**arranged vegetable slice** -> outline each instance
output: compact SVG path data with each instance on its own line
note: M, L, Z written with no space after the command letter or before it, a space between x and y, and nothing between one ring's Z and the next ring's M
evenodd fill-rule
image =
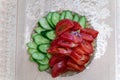
M55 39L56 36L55 31L52 30L46 33L47 38L49 38L51 40Z
M79 21L79 24L83 27L81 28L86 28L86 17L84 16L82 16Z
M39 50L43 53L47 53L47 49L48 49L50 45L48 44L40 44L39 46Z
M46 57L45 56L44 54L39 52L36 52L32 54L32 57L37 60L42 60Z
M52 28L55 28L54 24L52 22L52 18L53 12L49 12L46 18L48 22Z
M27 43L27 45L28 47L33 49L37 49L37 44L33 42L31 42Z
M32 40L37 34L38 36L38 33L33 33L31 36Z
M41 32L45 30L46 29L44 29L40 27L36 27L35 30L36 33L41 34Z
M73 18L72 12L67 10L65 16L66 19L68 19L72 20Z
M46 57L42 60L37 60L38 63L42 65L45 65L49 63L49 59Z
M63 33L73 27L74 25L72 21L68 19L63 19L65 20L61 20L61 21L57 23L56 28L56 32L57 36L61 35Z
M38 52L38 50L30 48L28 48L28 52L29 54L33 54L37 52Z
M75 13L73 18L73 22L74 21L78 22L80 18L78 14L76 13Z
M55 11L52 15L52 22L55 26L59 21L60 17L60 14L56 12Z
M34 40L37 45L45 43L50 43L50 41L42 36L41 35L37 35L33 38Z
M47 64L45 65L39 65L39 69L40 71L44 71L48 69L49 67L49 65Z
M67 12L63 11L60 16L60 20L64 19L66 14L66 13Z
M49 25L46 19L47 18L42 18L39 20L39 24L40 24L42 28L47 29L52 29Z

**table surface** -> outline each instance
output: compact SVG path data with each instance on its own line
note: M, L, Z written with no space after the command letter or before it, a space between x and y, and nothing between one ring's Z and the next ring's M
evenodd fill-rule
M16 45L15 43L17 43L16 38L17 37L16 30L16 26L20 24L22 23L17 23L17 18L18 20L19 16L17 16L17 11L19 7L19 11L20 9L21 11L20 6L22 2L22 0L21 1L19 0L0 0L0 44L1 42L0 47L0 80L15 80L15 63ZM120 18L120 0L117 0L116 3L116 26L119 27L120 27L120 22L119 24ZM117 60L116 64L120 64L120 61L118 61L118 58L120 59L120 56L118 57L118 52L120 52L120 45L117 44L120 44L120 34L117 38L116 36L116 51L117 57L116 55ZM116 71L117 75L116 76L116 80L119 80L120 78L120 66L116 66ZM119 30L116 30L116 34L120 33L120 29L120 28L118 28Z

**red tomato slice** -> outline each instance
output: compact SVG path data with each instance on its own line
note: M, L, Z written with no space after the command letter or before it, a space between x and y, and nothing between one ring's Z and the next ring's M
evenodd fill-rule
M99 32L91 28L83 28L85 29L81 29L81 33L85 33L89 34L93 36L93 38L96 38Z
M90 57L91 56L87 55L77 54L76 52L72 52L71 55L71 59L72 57L73 61L79 65L83 65L89 61Z
M80 43L82 40L82 36L81 38L80 34L75 31L73 32L66 32L61 35L61 38L65 39L66 41L70 41L76 43Z
M82 27L81 26L79 23L74 21L73 24L74 22L74 28L73 26L72 30L81 30Z
M59 54L61 55L70 56L70 55L72 51L70 48L59 48L57 49Z
M82 54L89 54L87 53L80 48L80 46L77 47L76 46L73 50L77 53L81 55Z
M90 42L93 42L94 38L93 39L92 35L84 33L81 33L83 39Z
M74 64L74 60L73 62L70 58L67 63L68 69L69 70L79 71L80 72L84 70L86 68L84 66L80 66L75 63Z
M52 71L52 77L57 77L58 75L67 71L67 68L66 61L61 61L57 63L53 66Z
M91 45L92 44L86 41L82 41L80 44L80 48L86 52L87 53L92 54L93 52L93 46Z
M59 40L58 42L58 46L59 45L66 48L72 48L78 46L80 44L76 44L73 42L69 42L65 40L61 39L63 40Z
M73 21L68 19L64 19L60 21L59 21L56 26L56 32L57 36L61 35L61 34L70 29L74 26Z
M54 57L53 55L49 62L50 67L52 67L57 63L61 61L67 61L68 57L64 57L55 55Z

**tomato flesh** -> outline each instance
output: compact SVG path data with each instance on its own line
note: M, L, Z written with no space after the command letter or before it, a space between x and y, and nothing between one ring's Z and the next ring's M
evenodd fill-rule
M64 19L60 21L59 21L56 26L56 31L55 29L57 36L58 36L65 32L66 31L70 29L74 26L73 21L68 19Z

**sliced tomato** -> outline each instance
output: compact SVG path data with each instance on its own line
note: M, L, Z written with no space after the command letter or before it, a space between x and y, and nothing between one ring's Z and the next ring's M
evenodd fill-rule
M52 77L57 77L58 75L67 71L67 68L66 61L61 61L57 63L53 66L52 71Z
M49 53L53 55L54 55L58 54L58 50L57 50L59 46L57 45L53 46L52 46L46 51Z
M72 52L71 55L71 59L72 57L73 61L79 65L83 65L89 61L90 57L89 55L85 55L76 53L77 52Z
M63 47L57 49L59 54L61 55L70 56L72 51L70 48L61 48Z
M81 33L85 33L89 34L93 36L93 38L96 38L99 32L91 28L83 28L85 29L81 29Z
M77 53L81 55L82 54L89 54L87 53L83 50L82 50L80 46L76 47L73 49L76 53Z
M61 35L61 38L65 39L65 40L74 42L75 43L80 43L82 41L82 37L79 35L80 34L75 31L73 32L65 32L65 33Z
M70 42L62 39L60 40L59 40L57 44L63 47L69 48L73 48L79 45L80 44L77 44L73 42Z
M55 55L56 56L52 56L49 62L50 67L52 67L57 63L61 61L67 61L68 57L66 57Z
M92 54L93 52L93 48L92 44L86 41L82 41L80 44L80 48L86 52L87 53Z
M79 23L74 21L73 24L74 22L74 28L73 26L72 30L81 30L82 27L81 26Z
M78 71L80 72L84 70L86 68L84 66L80 66L75 63L74 62L73 60L69 59L67 63L68 68L67 66L68 71L69 70Z
M65 32L66 31L70 29L74 26L73 21L68 19L64 19L60 21L59 21L56 26L56 31L55 29L57 36L58 36Z
M91 42L93 42L94 38L93 39L92 35L84 33L81 33L81 35L84 41L85 40Z

